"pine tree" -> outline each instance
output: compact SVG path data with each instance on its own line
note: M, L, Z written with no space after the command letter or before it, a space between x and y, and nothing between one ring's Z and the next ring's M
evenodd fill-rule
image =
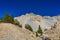
M27 24L26 23L25 28L31 31L33 31L33 30L29 24Z
M8 13L6 13L2 21L7 22L9 21L10 15L9 17Z
M41 28L39 24L39 26L38 31L36 31L42 35L43 33Z
M14 23L14 16L12 14L10 17L10 22L13 23Z
M6 13L2 20L4 22L10 23L14 23L14 16L13 15L11 16L10 17L8 13Z

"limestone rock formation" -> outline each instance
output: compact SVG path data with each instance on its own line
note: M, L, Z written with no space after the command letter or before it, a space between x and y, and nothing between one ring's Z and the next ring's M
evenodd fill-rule
M54 25L57 21L58 20L54 18L56 17L45 16L43 17L39 15L36 15L32 13L28 14L22 15L18 17L13 18L16 19L20 22L20 25L21 23L24 29L25 24L29 24L32 28L34 32L35 30L35 32L38 30L39 24L43 32L45 29L49 29L48 30L52 27L50 26L54 26Z

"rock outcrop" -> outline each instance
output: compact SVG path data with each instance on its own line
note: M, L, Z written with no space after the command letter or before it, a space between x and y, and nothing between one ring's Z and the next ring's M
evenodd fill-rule
M52 40L60 40L60 22L57 22L54 27L44 33L45 35L49 35L47 36Z

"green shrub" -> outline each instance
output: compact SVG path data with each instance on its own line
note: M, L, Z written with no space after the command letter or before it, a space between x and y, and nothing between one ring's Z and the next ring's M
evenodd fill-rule
M17 25L22 28L22 25L17 21L19 20L15 19L13 24Z
M33 30L29 24L27 24L26 23L25 28L31 31L33 31Z
M19 21L18 23L17 19L15 19L14 22L15 25L19 25Z
M36 31L36 37L38 37L38 33Z
M17 25L22 28L22 25L21 24Z

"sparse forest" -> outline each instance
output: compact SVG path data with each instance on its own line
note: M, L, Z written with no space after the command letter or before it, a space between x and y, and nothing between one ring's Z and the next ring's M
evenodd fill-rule
M18 27L22 27L22 25L20 25L18 21L15 19L14 20L14 15L12 15L10 16L7 12L1 20L0 18L0 23L10 23L20 26Z

